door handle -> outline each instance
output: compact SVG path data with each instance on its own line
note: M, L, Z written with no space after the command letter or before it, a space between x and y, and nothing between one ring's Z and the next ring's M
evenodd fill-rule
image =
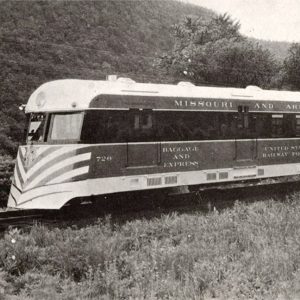
M235 137L235 155L233 159L236 160L237 158L237 147L238 149L237 145L237 141Z
M160 142L158 143L157 144L157 165L161 165L161 142Z
M256 149L255 153L255 157L253 158L257 159L258 157L258 141L256 137L255 139L255 151Z

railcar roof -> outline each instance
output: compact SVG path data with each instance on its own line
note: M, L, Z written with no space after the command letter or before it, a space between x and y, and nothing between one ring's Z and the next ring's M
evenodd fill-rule
M58 80L45 83L32 93L26 106L26 112L59 111L71 111L88 109L95 98L101 99L101 95L121 95L127 98L126 105L130 105L128 96L133 96L140 98L142 95L145 102L147 100L146 96L161 102L168 98L193 100L198 99L212 99L216 101L230 100L265 101L269 104L269 101L283 101L298 102L300 108L300 92L279 91L271 90L264 90L254 86L249 86L246 88L231 88L195 86L193 84L182 82L176 85L166 84L137 83L129 79L124 79L120 78L113 81L98 81L71 79ZM109 101L105 101L106 108L110 108Z

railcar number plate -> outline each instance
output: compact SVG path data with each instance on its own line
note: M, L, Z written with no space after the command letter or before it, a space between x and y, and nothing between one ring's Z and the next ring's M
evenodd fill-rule
M112 156L97 156L96 158L97 162L107 162L112 161Z

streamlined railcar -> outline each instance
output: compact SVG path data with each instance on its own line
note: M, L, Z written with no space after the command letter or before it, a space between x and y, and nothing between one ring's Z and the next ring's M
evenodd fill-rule
M19 148L8 203L9 207L28 209L59 209L74 198L113 194L123 192L180 187L194 187L212 184L220 184L284 176L292 176L300 174L300 92L291 92L263 90L252 85L244 89L195 86L191 83L183 82L173 85L137 83L130 79L112 77L106 81L68 80L59 80L43 84L31 95L24 111L28 116L28 126L26 142Z

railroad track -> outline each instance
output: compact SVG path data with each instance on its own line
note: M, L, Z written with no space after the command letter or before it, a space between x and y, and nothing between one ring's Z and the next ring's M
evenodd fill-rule
M151 217L172 212L189 212L200 211L204 213L214 210L221 210L227 208L232 207L236 201L251 203L257 201L263 201L269 199L284 201L290 196L297 192L300 192L300 186L299 182L283 182L285 183L243 187L238 187L231 189L221 189L217 188L208 190L194 192L187 194L179 194L166 197L161 197L158 191L151 195L146 196L140 193L132 193L129 198L123 194L118 197L108 198L82 204L70 205L65 207L60 210L11 210L0 212L0 232L4 232L9 228L29 228L35 224L44 224L50 226L54 226L65 227L75 225L83 226L93 223L100 218L110 215L114 219L121 221L135 218L136 217Z
M23 227L30 226L34 224L39 221L42 221L46 216L50 212L39 210L9 210L1 212L0 213L0 232L4 232L7 228L12 227Z

